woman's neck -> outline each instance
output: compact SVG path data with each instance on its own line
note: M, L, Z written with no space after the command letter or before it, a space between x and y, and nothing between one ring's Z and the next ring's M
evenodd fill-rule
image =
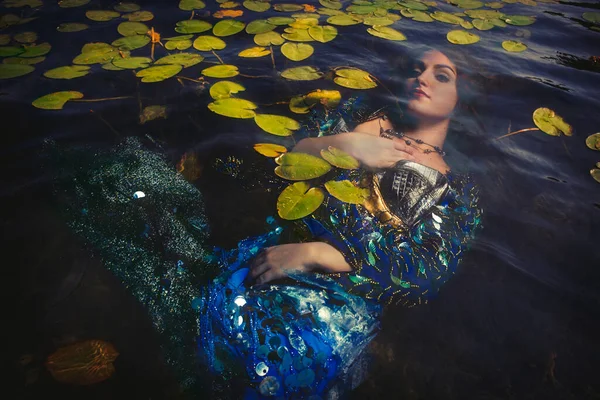
M418 139L432 146L436 146L440 148L443 148L449 125L449 119L442 120L416 120L405 129L404 133L414 139Z

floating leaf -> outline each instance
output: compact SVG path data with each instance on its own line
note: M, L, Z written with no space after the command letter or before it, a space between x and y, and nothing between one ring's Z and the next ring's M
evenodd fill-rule
M86 17L91 20L99 22L102 22L109 21L116 18L120 17L120 13L115 11L107 10L88 10L86 13Z
M232 96L230 95L243 91L245 91L245 87L237 83L229 81L221 81L212 85L209 92L211 97L216 100L220 99L229 98Z
M178 53L163 57L155 62L155 65L172 64L176 64L180 65L185 68L198 64L203 61L204 57L198 54L190 53Z
M318 19L312 18L298 18L292 23L288 25L292 28L301 29L307 30L305 29L307 29L311 27L319 25L318 24Z
M38 37L36 33L34 32L24 32L13 35L14 40L20 43L29 44L27 43L32 43L36 41Z
M326 25L327 26L318 26L310 27L308 30L309 35L315 40L319 42L324 43L328 42L332 40L337 36L338 32L335 27Z
M209 30L213 27L209 22L198 20L188 20L184 21L180 21L176 23L175 31L179 33L190 34L197 33L201 33Z
M245 23L232 19L227 19L229 20L224 20L217 23L213 28L213 35L220 37L230 36L238 33L242 31L245 27Z
M377 8L375 6L369 5L352 5L346 8L346 12L350 12L354 14L360 14L358 15L365 14L370 14L374 12Z
M302 181L304 180L317 178L329 172L332 168L330 164L322 158L303 153L293 152L289 153L286 153L275 159L276 163L279 165L275 170L275 174L285 179Z
M48 43L42 43L38 45L24 46L25 52L19 54L19 57L28 58L32 58L42 56L47 54L51 49L51 45Z
M320 152L321 157L330 163L330 164L339 168L352 170L353 169L358 169L360 165L359 161L347 153L341 150L331 146L329 146L328 149L322 149Z
M481 19L476 19L472 21L472 24L476 29L484 31L484 30L488 30L492 29L495 25L489 20Z
M37 108L51 110L58 110L62 109L66 102L70 100L83 98L83 94L79 92L75 91L62 91L49 94L41 97L33 101L32 105ZM0 68L2 67L0 64Z
M363 71L359 69L345 69L339 69L334 72L338 75L334 78L334 82L339 85L345 87L353 89L370 89L376 87L377 85L370 76L368 72Z
M8 34L0 34L0 46L3 46L8 44L9 42L10 44L10 35Z
M167 118L166 107L159 105L152 105L144 108L140 114L139 119L141 125L149 121L154 120L160 118Z
M282 25L288 25L296 21L294 20L296 19L289 17L271 17L266 20L271 24L279 26Z
M289 109L293 112L299 114L305 114L309 112L310 110L310 106L306 104L304 96L296 96L291 99L289 105Z
M10 8L16 8L28 6L32 8L35 8L43 5L43 3L39 0L4 0L2 3L5 7Z
M419 1L407 0L403 1L398 1L399 5L410 9L424 11L428 10L428 6Z
M446 37L448 41L454 44L465 45L477 43L481 38L477 35L469 32L458 30L449 31Z
M13 46L2 46L4 47L0 47L0 57L9 57L18 55L23 54L25 50L21 47Z
M127 50L129 51L141 48L147 45L151 40L149 36L145 35L135 35L131 36L128 36L118 39L111 43L111 45L118 48L121 50Z
M265 131L272 134L279 136L287 136L292 135L294 130L298 130L300 128L300 124L295 120L291 118L284 116L275 115L267 114L257 114L254 119L258 126Z
M286 39L292 41L302 42L305 41L309 42L314 40L309 34L307 29L286 28L285 31L281 36Z
M521 52L526 50L527 46L524 44L520 42L511 40L507 40L502 42L502 46L506 51L513 52Z
M394 24L394 20L390 18L386 17L369 17L364 19L363 24L371 26L377 25L382 26L386 26Z
M461 1L456 0L452 0L451 3L456 5L461 8L466 9L474 9L482 7L484 4L483 2L476 0L459 0Z
M220 99L208 104L208 108L215 113L228 117L245 119L250 118L254 118L256 115L254 111L257 107L254 103L244 99L234 98L223 98L225 99Z
M314 53L314 49L311 45L303 43L286 43L281 46L281 51L284 56L289 59L293 61L301 61L309 57Z
M340 10L342 7L343 6L340 1L330 0L319 0L319 3L323 6L330 9L336 10Z
M263 19L258 19L260 20L255 20L251 22L246 26L245 31L249 34L258 34L273 31L276 27L276 26Z
M600 12L585 12L582 14L582 18L587 21L596 24L600 24Z
M253 146L255 151L267 157L277 157L287 152L286 147L280 145L269 143L258 143Z
M406 40L406 36L400 32L394 29L387 26L380 26L376 25L371 28L367 28L367 32L372 35L389 40L397 41L401 41Z
M81 385L87 385L101 382L111 377L115 370L113 362L119 355L113 345L107 342L99 340L89 340L62 347L48 357L46 365L52 376L58 381L62 383Z
M199 51L203 51L220 50L226 48L226 43L222 40L216 37L207 35L205 36L199 36L193 43L193 47Z
M590 172L590 174L594 180L600 183L600 169L591 169Z
M533 120L536 126L545 133L552 136L560 136L561 133L567 136L572 136L572 127L567 123L551 109L542 107L535 110L533 114Z
M82 77L88 74L90 67L81 65L77 65L75 66L65 66L56 68L46 71L43 75L48 78L55 79L71 79L75 78Z
M487 6L494 9L498 9L503 8L505 4L501 2L491 2L486 4L486 6Z
M403 9L401 12L402 15L408 18L412 18L413 21L424 22L433 22L434 20L430 15L425 12L418 10L407 9Z
M122 22L117 28L118 33L124 36L144 35L150 30L148 26L140 22Z
M307 105L311 107L317 103L319 103L328 108L332 109L338 106L341 99L341 93L336 90L321 90L319 89L309 93L304 97L304 101Z
M531 16L512 15L510 16L505 16L505 17L501 19L508 24L512 25L521 26L525 26L533 24L536 20L536 18Z
M127 19L130 21L134 21L143 22L152 20L154 18L154 14L148 11L137 11L132 13L126 14L123 15L123 18Z
M115 10L121 12L134 12L140 10L141 7L137 4L129 2L122 2L120 3L114 7Z
M73 61L74 64L80 64L87 65L99 63L103 64L112 61L113 58L119 56L119 50L115 48L108 44L99 42L100 43L89 43L83 46L82 50L82 54L78 55Z
M188 39L180 39L176 40L170 40L166 41L165 46L166 50L185 50L191 47L192 45L192 41ZM192 35L186 35L180 37L188 37L186 36L192 37Z
M238 68L233 65L217 65L212 67L209 67L201 71L202 74L209 77L218 78L227 78L235 76L239 74Z
M323 74L316 68L311 66L301 66L287 69L282 72L281 75L283 77L290 80L306 81L315 80L321 78Z
M77 32L85 30L89 28L90 27L86 24L80 23L62 23L57 27L57 31L65 33Z
M224 1L226 2L221 2L220 7L226 9L235 8L241 5L237 2L231 1Z
M254 58L266 56L272 53L271 52L270 50L264 47L251 47L253 48L246 49L242 51L238 54L238 56L246 58Z
M465 14L472 18L483 19L490 19L500 18L504 17L504 14L500 13L499 11L493 10L468 10L464 12L466 13Z
M78 7L89 3L91 1L89 0L59 0L58 5L62 8L69 8Z
M269 2L267 1L259 1L247 0L243 2L243 6L252 11L259 12L263 12L268 10L271 6Z
M148 68L152 62L152 59L145 57L130 57L122 58L118 57L112 60L112 64L121 69L135 69Z
M341 201L352 204L363 204L370 194L369 189L361 188L358 187L349 180L335 181L332 180L325 183L324 185L329 194Z
M185 11L200 10L205 8L206 4L201 0L181 0L179 3L179 7L180 9Z
M587 147L592 150L595 150L600 151L600 133L596 133L587 137L585 142Z
M430 13L431 19L432 18L438 21L450 24L459 25L463 21L464 21L461 17L445 12L439 11L437 11L431 14Z
M279 196L277 202L278 213L281 218L287 220L296 220L307 216L314 212L324 201L325 195L322 189L318 188L311 188L307 182L297 182L286 187Z
M462 21L460 25L463 29L465 29L469 30L474 28L473 24L471 22L467 21Z
M31 73L36 69L33 66L24 64L0 64L0 80L4 79L8 79L22 76Z
M278 3L280 4L276 4L272 7L277 11L284 12L293 12L300 11L304 9L302 5L297 4L283 3Z
M147 83L151 83L163 81L176 75L182 70L182 65L171 64L173 65L167 65L153 66L142 70L137 72L135 76L142 78L142 82Z
M285 39L278 33L272 31L267 33L258 34L254 36L254 41L257 45L261 46L280 45L284 43Z
M235 18L243 15L243 11L241 10L219 10L213 14L213 17L218 18L230 17Z
M327 21L329 24L341 26L347 26L359 24L363 21L362 20L353 16L348 15L344 14L345 15L335 15L328 18Z
M46 57L42 56L41 57L27 58L13 57L5 58L3 61L4 64L15 64L28 65L32 65L40 63L44 61Z

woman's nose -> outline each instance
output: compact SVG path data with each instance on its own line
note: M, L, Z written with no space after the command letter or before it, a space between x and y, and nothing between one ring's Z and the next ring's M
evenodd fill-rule
M417 78L417 82L418 80L419 85L424 86L428 86L428 80L426 76L426 72L422 72Z

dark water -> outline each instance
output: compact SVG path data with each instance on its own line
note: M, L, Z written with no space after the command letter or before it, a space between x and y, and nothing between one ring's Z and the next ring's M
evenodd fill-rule
M482 116L488 140L480 141L479 148L457 149L461 160L468 160L483 190L485 212L484 229L462 267L435 301L419 308L390 310L375 346L378 353L371 378L355 391L355 398L448 399L600 399L598 382L600 306L600 186L588 174L600 155L585 146L585 138L600 127L600 66L589 58L598 55L599 34L581 13L600 9L597 3L558 2L533 5L507 4L500 12L537 16L535 24L526 27L510 26L477 33L483 40L465 48L490 80ZM3 223L4 316L4 354L9 367L3 377L19 398L177 398L177 382L165 365L152 324L142 308L66 226L51 187L54 172L44 157L43 142L49 138L66 147L110 148L126 136L138 136L175 165L185 152L195 152L205 167L202 177L195 183L205 195L215 243L231 246L245 235L262 233L266 216L274 213L276 193L245 192L236 180L222 176L211 167L216 158L234 154L250 163L266 162L251 151L253 142L288 142L259 131L253 123L224 118L207 111L208 88L190 81L143 84L128 71L104 71L96 65L88 76L68 81L44 79L43 71L70 63L86 42L115 40L118 21L99 23L85 20L86 9L111 9L113 2L95 1L81 8L61 9L48 0L40 10L0 8L0 12L38 16L38 20L1 30L0 34L34 31L53 46L45 61L24 77L0 81ZM378 76L388 73L389 56L418 44L449 48L444 34L455 27L439 22L428 24L403 19L394 24L409 40L395 43L367 35L364 25L338 27L339 37L327 44L314 43L316 53L306 61L292 64L276 52L277 72L295 64L318 66L323 72L334 66L353 65ZM42 363L58 346L84 339L104 339L119 349L114 377L88 388L56 384ZM254 44L244 32L225 39L229 46L218 54L246 74L268 78L235 78L247 87L243 97L264 106L315 89L338 89L346 99L353 93L327 80L297 83L280 79L268 59L238 59L237 52ZM528 132L498 141L490 140L508 132L533 126L531 115L537 107L550 107L574 127L573 137L552 137L540 132ZM30 105L38 97L58 90L79 90L89 99L133 95L133 99L69 104L61 111L41 111ZM165 37L174 36L173 25L190 17L173 2L137 2L157 16L146 23ZM169 117L140 125L138 95L144 105L167 105ZM92 28L78 33L58 33L55 26L66 21L87 22ZM499 44L506 39L524 40L529 49L522 53L506 53ZM198 79L204 63L183 70L181 75ZM264 107L269 113L290 115L285 104ZM273 11L258 15L245 10L244 21L280 14ZM529 29L530 38L516 37L518 29ZM440 2L440 10L459 10ZM207 2L209 11L218 10L218 5ZM147 55L148 47L132 53ZM207 52L206 61L217 61Z

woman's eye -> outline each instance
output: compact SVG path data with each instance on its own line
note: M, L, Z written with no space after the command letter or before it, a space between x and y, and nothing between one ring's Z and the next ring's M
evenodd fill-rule
M439 75L438 75L435 77L439 80L437 81L444 82L449 82L449 80L450 80L448 76L441 74Z
M411 76L415 77L420 75L422 70L414 68L416 69L413 69L410 73Z

